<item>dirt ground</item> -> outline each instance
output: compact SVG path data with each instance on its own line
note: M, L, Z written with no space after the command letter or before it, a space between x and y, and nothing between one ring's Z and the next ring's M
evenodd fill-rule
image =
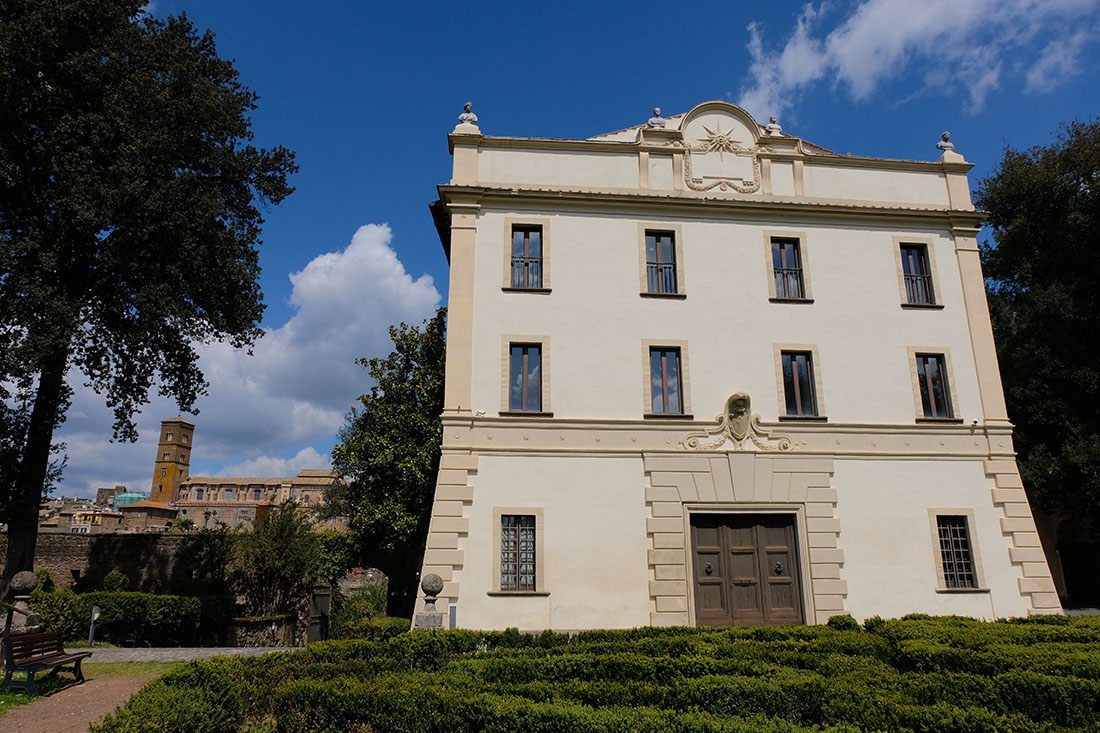
M0 719L0 729L5 733L87 733L90 723L97 722L120 706L156 675L144 675L135 677L111 676L88 680L82 684L64 688L50 695L41 697L27 704L15 707Z

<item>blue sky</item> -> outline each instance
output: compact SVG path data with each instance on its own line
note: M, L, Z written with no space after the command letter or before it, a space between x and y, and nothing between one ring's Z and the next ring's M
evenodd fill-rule
M370 383L354 358L389 353L387 326L396 321L419 322L446 301L447 267L427 207L451 172L446 136L469 99L486 135L582 138L643 123L655 105L674 115L712 98L740 103L760 121L776 113L785 131L840 153L934 161L940 132L950 130L958 151L974 164L972 185L992 171L1007 144L1020 149L1051 142L1062 122L1095 120L1100 110L1100 0L873 0L813 3L389 3L341 1L157 0L150 8L155 17L185 12L198 27L213 30L220 55L235 59L242 81L261 96L252 121L260 145L284 144L298 153L297 192L267 215L261 251L268 334L249 357L217 345L204 350L201 364L212 386L200 403L192 462L192 475L294 475L300 468L323 467L345 414ZM75 401L59 437L68 444L69 464L59 493L87 495L97 486L121 484L147 491L151 482L158 421L178 414L171 402L155 396L138 419L141 438L137 444L110 443L110 412L73 374Z

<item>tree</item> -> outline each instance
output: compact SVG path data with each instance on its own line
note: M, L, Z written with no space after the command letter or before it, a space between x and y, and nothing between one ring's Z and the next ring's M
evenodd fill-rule
M410 617L416 597L417 577L426 540L440 457L445 361L445 308L440 308L432 319L424 322L423 330L403 324L389 329L395 349L387 358L359 359L375 382L369 394L361 395L358 408L353 408L333 453L333 467L344 480L327 489L327 514L349 517L349 529L357 539L364 561L382 570L389 579L387 613L393 616Z
M37 533L37 509L50 480L53 433L64 418L72 379L79 379L103 395L114 412L116 439L136 440L132 415L146 401L154 381L187 412L205 389L194 344L227 339L235 348L253 344L262 312L257 245L263 220L257 205L279 202L292 191L286 177L296 170L291 152L281 147L261 150L252 144L249 114L256 106L256 95L240 84L232 63L218 57L212 33L199 34L184 15L162 21L139 15L144 0L0 0L0 271L0 399L5 403L0 430L0 520L9 525L9 551L0 582L1 594L15 572L32 567Z
M1066 515L1069 531L1100 535L1100 249L1100 122L1067 124L1055 144L1020 152L1009 147L992 175L979 183L976 205L989 211L994 244L983 246L982 253L990 306L1009 414L1016 426L1015 439L1019 465L1031 502L1044 511Z
M294 611L299 603L308 598L319 568L318 535L312 531L295 501L288 500L265 513L258 514L252 530L241 532L235 536L232 581L233 588L245 598L246 612L252 615L270 615Z

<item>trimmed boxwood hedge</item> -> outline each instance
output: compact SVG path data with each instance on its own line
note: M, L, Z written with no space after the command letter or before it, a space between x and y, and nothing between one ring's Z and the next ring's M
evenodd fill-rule
M70 591L50 592L34 591L30 604L33 611L40 615L45 630L61 633L63 639L71 641L87 639L93 606L100 606L101 614L96 623L96 640L128 644L141 643L159 645L170 645L193 641L205 608L204 600L194 597L160 595L122 591L97 591L77 594Z
M92 730L114 733L136 731L433 731L584 732L670 731L674 733L777 731L923 731L936 732L1100 730L1100 618L1041 617L990 623L955 617L909 617L897 620L870 619L862 627L849 619L821 626L726 629L682 628L582 632L578 634L455 631L399 633L399 624L378 627L369 639L317 643L300 652L195 662L148 685L125 706Z

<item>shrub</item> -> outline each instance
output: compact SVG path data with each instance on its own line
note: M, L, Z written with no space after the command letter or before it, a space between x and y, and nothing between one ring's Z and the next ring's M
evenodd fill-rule
M130 579L123 573L116 569L109 572L103 579L102 584L103 590L110 591L125 591L130 589Z
M49 593L36 590L32 595L31 608L41 616L43 625L47 630L59 632L65 640L77 640L87 637L93 606L100 606L101 614L96 623L96 636L98 640L122 643L178 644L192 639L198 626L202 605L199 599L179 596L161 596L132 592L100 591L78 594L67 591Z

